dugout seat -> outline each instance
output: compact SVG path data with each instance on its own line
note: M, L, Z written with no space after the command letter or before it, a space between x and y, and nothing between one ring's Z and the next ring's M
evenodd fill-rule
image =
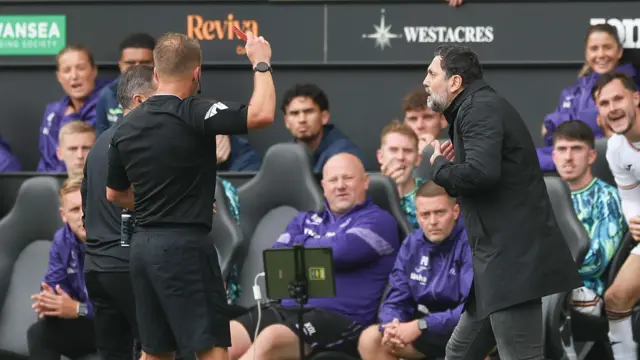
M407 236L413 232L412 227L408 220L404 211L401 206L397 188L396 185L392 179L379 173L369 173L370 181L369 187L367 193L375 204L392 214L398 223L399 227L401 241L403 241Z
M244 290L237 304L248 307L255 305L251 289L256 275L263 271L262 253L265 248L270 248L284 230L293 217L302 211L321 211L324 206L324 197L312 170L311 154L304 146L293 143L280 143L271 147L264 156L263 164L257 174L249 181L239 188L241 215L240 225L244 238L242 245L239 250L238 256L243 259L239 282ZM260 286L264 289L264 281L260 281Z
M228 274L235 259L237 251L241 245L243 240L243 235L236 220L233 216L229 207L226 196L223 184L217 180L215 193L216 203L216 215L213 216L212 227L210 236L217 250L220 266L224 279L226 279Z
M590 247L590 237L583 225L577 218L570 195L570 190L561 178L547 175L544 179L551 202L556 220L571 252L574 261L581 266ZM545 343L545 354L547 358L556 359L561 359L564 353L562 342L568 343L572 336L572 330L575 326L576 317L581 315L572 310L570 305L571 291L547 296L543 300Z
M606 158L607 142L609 138L604 138L596 139L595 146L597 157L595 161L592 165L592 173L594 176L599 178L611 185L616 187L615 181Z
M47 268L51 241L56 230L63 225L59 213L59 202L58 198L59 182L52 176L37 176L24 181L19 190L14 206L6 216L0 220L0 305L2 306L0 314L0 351L15 358L28 358L28 353L26 333L29 326L37 320L37 316L32 309L30 296L39 291L41 282Z

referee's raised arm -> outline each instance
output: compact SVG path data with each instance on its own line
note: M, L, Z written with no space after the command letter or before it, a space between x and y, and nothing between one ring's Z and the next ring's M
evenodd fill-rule
M185 120L189 121L195 128L207 135L229 135L246 134L249 129L258 129L271 125L275 118L276 96L270 63L271 57L271 46L263 37L256 37L249 31L247 35L246 51L254 72L254 90L248 105L227 101L209 100L193 97L185 99L181 111L184 115ZM199 74L195 78L199 80Z
M271 46L262 36L256 37L249 31L247 35L246 53L253 67L254 73L254 90L248 107L247 122L248 129L258 129L269 125L274 121L276 105L276 95L274 82L272 76L270 63L271 57Z

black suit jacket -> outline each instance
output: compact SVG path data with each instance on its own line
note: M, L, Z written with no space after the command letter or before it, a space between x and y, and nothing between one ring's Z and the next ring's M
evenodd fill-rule
M539 165L533 141L524 121L512 105L481 79L470 84L454 100L444 114L450 125L450 136L454 145L455 163L448 162L442 155L436 158L432 168L434 181L459 199L473 253L475 301L470 302L469 311L481 317L504 308L555 293L567 291L583 285L578 270L556 221Z

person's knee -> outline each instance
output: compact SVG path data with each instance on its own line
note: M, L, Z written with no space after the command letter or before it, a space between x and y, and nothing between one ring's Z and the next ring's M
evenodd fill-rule
M374 357L377 352L381 350L381 345L382 335L379 331L377 325L373 325L363 331L359 338L358 343L358 350L363 359L367 360Z
M633 289L624 282L614 282L614 284L605 291L604 298L605 307L607 310L618 311L625 311L630 310L633 306L635 302L633 294Z
M275 324L265 328L258 336L258 337L254 342L254 347L258 353L263 353L275 348L288 345L293 343L297 343L298 339L297 335L287 326L279 324Z
M44 333L44 328L42 322L43 320L39 320L30 326L27 331L27 343L30 347L35 344L43 342L45 334Z
M233 320L230 323L231 344L233 345L229 349L229 360L236 360L242 357L247 351L251 346L251 339L249 334L242 324L237 321Z

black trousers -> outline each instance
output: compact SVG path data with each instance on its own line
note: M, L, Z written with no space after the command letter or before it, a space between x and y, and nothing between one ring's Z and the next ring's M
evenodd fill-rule
M74 359L96 352L96 348L94 332L94 325L92 320L84 318L72 319L64 319L52 317L45 317L32 325L27 332L27 340L30 357L33 360L60 360L61 355Z
M135 302L129 272L90 272L85 274L87 290L95 310L94 323L97 349L102 360L116 360L137 359L136 349L134 349L134 340L137 336L137 328Z

